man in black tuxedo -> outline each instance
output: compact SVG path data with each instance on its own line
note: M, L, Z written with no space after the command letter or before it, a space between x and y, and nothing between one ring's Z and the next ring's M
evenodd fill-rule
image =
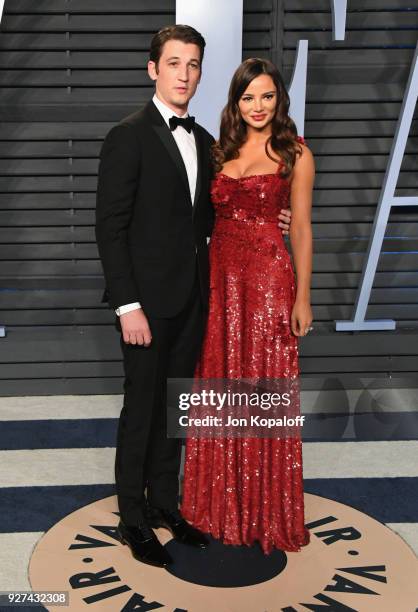
M181 440L166 437L166 380L170 377L192 378L203 334L208 298L208 262L207 237L210 233L213 213L209 197L211 135L188 116L187 107L200 79L205 40L197 31L187 26L169 26L155 35L152 42L148 72L156 84L156 94L144 109L131 115L112 128L105 140L101 151L97 194L96 237L105 277L108 301L118 315L116 325L120 332L125 375L123 406L119 422L115 468L116 486L121 520L119 526L120 535L138 559L163 567L172 561L150 527L165 526L183 543L204 547L207 542L205 536L188 524L178 512L178 480L181 452Z
M187 108L200 80L205 41L197 31L188 26L177 25L164 28L152 40L148 71L156 86L156 94L144 109L131 115L112 128L105 140L101 151L97 194L96 237L105 277L107 300L117 313L116 326L120 332L125 376L123 406L119 420L115 472L120 517L119 532L122 541L128 544L137 559L159 566L168 565L172 560L150 527L163 526L171 530L173 536L186 544L204 548L207 538L183 519L178 509L178 480L181 452L181 440L166 437L166 378L192 378L203 336L209 289L207 237L211 231L213 212L209 195L211 173L210 150L214 138L187 113Z

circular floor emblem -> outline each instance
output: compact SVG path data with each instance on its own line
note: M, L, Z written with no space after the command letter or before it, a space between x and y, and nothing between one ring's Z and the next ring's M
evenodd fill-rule
M145 565L134 560L128 547L120 544L116 538L117 506L115 497L105 498L73 512L50 529L37 543L30 562L29 575L32 589L39 591L69 591L70 607L47 607L48 610L81 612L86 609L104 612L161 610L175 612L300 612L308 610L325 610L347 612L414 612L418 599L417 585L418 558L398 535L371 517L343 504L318 496L305 494L305 521L311 534L311 543L296 554L277 551L266 558L258 548L224 546L213 540L207 550L192 550L175 541L167 530L159 529L156 534L176 560L170 571Z

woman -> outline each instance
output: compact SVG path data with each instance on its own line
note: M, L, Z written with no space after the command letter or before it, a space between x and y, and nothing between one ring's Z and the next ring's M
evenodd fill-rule
M197 378L298 378L298 339L311 329L310 283L312 252L312 236L310 218L315 167L312 153L297 134L295 124L288 115L289 99L282 78L274 65L267 60L252 58L242 63L233 76L227 104L222 113L219 141L214 146L215 175L211 191L216 217L210 245L211 289L207 328L196 373ZM309 542L309 533L304 525L301 439L300 435L290 438L246 438L228 437L207 439L191 437L187 438L182 514L194 526L227 544L252 544L257 540L267 555L274 548L296 552ZM277 222L278 211L290 205L292 214L290 237L296 277Z

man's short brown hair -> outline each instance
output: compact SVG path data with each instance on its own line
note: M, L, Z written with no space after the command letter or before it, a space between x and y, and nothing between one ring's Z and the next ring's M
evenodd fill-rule
M202 63L204 54L204 49L206 44L202 35L191 26L177 24L163 28L153 36L150 49L150 61L154 61L157 67L163 51L164 44L169 40L178 40L190 44L194 44L198 46L200 50L200 63Z

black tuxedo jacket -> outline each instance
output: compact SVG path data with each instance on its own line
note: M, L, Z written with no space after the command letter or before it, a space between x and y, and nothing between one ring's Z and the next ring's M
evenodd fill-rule
M207 306L209 289L209 274L207 240L213 226L213 211L209 193L211 176L210 147L214 139L203 127L196 125L194 131L197 151L198 167L195 200L192 206L186 170L182 157L172 134L153 102L149 102L144 109L129 116L112 128L106 137L101 150L99 168L96 211L96 238L106 283L103 301L108 301L112 309L138 300L146 313L156 318L172 317L181 310L190 295L197 267L203 303Z

